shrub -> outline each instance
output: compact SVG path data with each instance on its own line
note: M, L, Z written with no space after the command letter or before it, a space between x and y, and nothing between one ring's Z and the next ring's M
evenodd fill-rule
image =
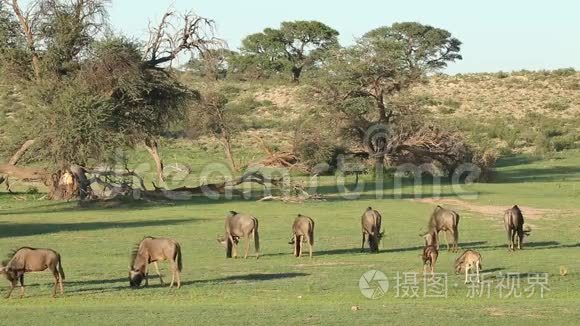
M562 98L555 98L544 104L544 108L545 108L551 111L558 111L556 112L564 111L570 108L571 104L570 104L569 100Z

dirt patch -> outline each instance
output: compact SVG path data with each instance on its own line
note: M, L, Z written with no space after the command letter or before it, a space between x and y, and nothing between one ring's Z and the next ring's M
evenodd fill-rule
M482 205L457 199L441 198L440 199L434 198L423 198L413 200L424 203L447 205L470 211L475 213L502 218L505 211L508 207L504 206ZM523 214L526 219L535 220L544 219L564 212L554 209L544 209L525 206L519 206Z
M485 308L485 313L493 317L499 317L516 316L523 317L521 316L532 318L542 318L545 316L543 315L538 313L532 312L524 312L518 309L510 309L495 307Z

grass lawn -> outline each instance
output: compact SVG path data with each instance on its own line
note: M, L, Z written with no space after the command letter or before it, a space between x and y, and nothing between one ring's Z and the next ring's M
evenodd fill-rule
M393 196L391 183L386 184L383 199L377 199L372 186L367 188L356 201L333 195L327 201L298 204L238 200L218 201L198 198L186 202L101 209L79 209L75 204L38 200L39 195L12 195L0 192L0 251L5 252L20 246L49 247L61 252L66 275L65 297L50 298L52 277L49 273L27 274L26 298L0 299L0 324L120 325L199 324L406 324L485 324L489 325L520 324L577 324L580 315L580 152L570 152L557 159L542 160L514 157L501 161L496 183L471 185L457 192L447 185L441 186L441 198L429 202L413 200L413 186L404 185L401 196ZM436 271L448 274L446 298L424 297L424 281L420 256L422 240L417 234L422 230L433 207L438 200L460 212L460 247L477 249L483 255L483 267L492 283L490 296L471 298L462 276L453 274L452 265L457 255L441 250ZM178 290L159 287L159 280L151 276L150 288L130 289L127 281L129 253L134 243L147 235L173 237L181 243L184 255L183 286ZM225 251L214 239L223 232L223 219L228 210L252 213L260 219L261 259L225 259ZM516 203L534 212L526 221L534 228L523 252L507 252L501 214L491 214L494 207L504 209ZM368 205L382 212L386 237L380 254L360 253L360 215ZM316 222L314 259L291 257L290 228L296 213L312 216ZM548 273L548 290L541 299L538 288L532 297L507 295L508 289L500 296L501 275L514 272L519 274L521 285L515 287L516 293L523 292L534 273ZM359 280L362 274L373 269L383 271L388 277L389 289L383 297L372 301L361 294ZM411 280L397 289L397 275L417 276L417 284ZM324 192L333 193L333 176L322 180ZM403 297L405 290L412 290L418 286L418 298ZM432 187L422 187L422 197L432 197ZM168 264L161 263L162 272L168 280ZM467 193L477 193L476 198L457 198ZM8 281L1 280L2 291L8 287ZM560 268L567 269L567 274L561 277Z

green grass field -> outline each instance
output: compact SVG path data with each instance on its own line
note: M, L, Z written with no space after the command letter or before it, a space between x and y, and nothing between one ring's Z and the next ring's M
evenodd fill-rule
M386 182L383 199L377 199L372 186L367 188L357 200L347 200L334 193L332 176L323 180L323 191L330 195L328 201L299 204L237 200L223 201L199 199L171 204L132 205L110 209L77 208L75 204L39 200L40 195L12 195L0 192L0 251L5 252L20 246L49 247L61 252L66 275L65 296L54 299L50 296L52 278L49 273L27 274L26 298L0 299L0 325L50 324L77 325L252 324L401 324L409 325L466 324L502 325L507 324L576 324L580 317L580 171L580 152L571 152L550 160L536 160L520 156L501 160L495 183L470 185L456 192L448 185L442 185L440 200L413 200L415 188L406 184L400 196L393 196L392 183ZM493 283L490 296L471 298L461 276L453 274L452 265L458 254L441 251L436 271L448 274L447 298L427 298L423 296L424 282L420 257L422 240L417 234L425 228L428 216L438 201L460 212L460 247L477 249L483 255L483 267ZM150 288L130 289L127 280L129 253L134 243L146 235L174 237L182 244L184 256L183 287L178 290L159 287L159 280L151 276ZM259 218L262 253L261 259L225 259L225 252L215 239L223 230L223 219L228 210L251 213ZM529 209L528 223L534 228L523 252L507 252L501 214L494 213L516 203ZM360 215L368 205L382 212L386 237L380 254L360 253ZM292 221L298 212L316 219L314 259L292 257L289 241ZM549 289L544 296L499 297L500 273L521 273L520 291L527 287L528 276L534 273L549 273ZM388 276L390 288L384 297L374 300L366 299L358 289L361 274L374 269L382 271ZM417 273L418 298L397 297L397 273ZM433 188L426 186L418 190L422 197L432 197ZM456 197L477 192L477 198L468 199ZM168 278L168 264L161 263L162 273ZM2 291L8 288L8 281L1 280ZM567 269L567 275L561 276L560 267Z

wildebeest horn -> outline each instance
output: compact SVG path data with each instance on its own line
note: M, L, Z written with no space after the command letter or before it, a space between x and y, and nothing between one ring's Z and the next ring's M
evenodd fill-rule
M231 212L230 210L230 214L233 215L237 215L238 213L237 212L232 210Z
M299 214L296 216L301 217L302 217L302 214Z
M368 208L367 206L367 211L373 210L371 209L373 208L369 206Z

